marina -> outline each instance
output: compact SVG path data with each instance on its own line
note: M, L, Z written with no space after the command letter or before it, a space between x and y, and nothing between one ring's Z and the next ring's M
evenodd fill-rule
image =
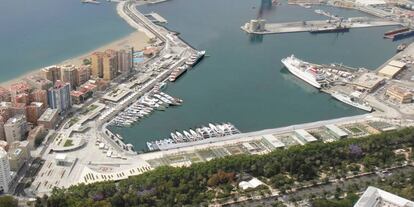
M211 138L217 138L222 137L229 136L241 133L232 123L228 123L214 124L210 123L206 126L202 126L194 129L185 130L181 132L176 131L171 133L169 138L148 142L147 143L147 148L151 151L159 150L166 146L173 147L175 144L189 142L193 142Z
M169 20L166 26L173 31L179 31L181 37L195 47L204 49L212 56L205 60L194 70L188 70L179 77L178 81L168 85L166 92L182 99L186 102L182 106L155 113L138 124L125 128L113 128L114 132L121 134L128 142L133 143L136 149L147 149L146 143L156 138L168 137L170 133L176 129L187 129L197 124L206 122L219 123L226 121L233 123L242 131L251 131L256 130L300 122L359 114L365 112L356 108L338 102L330 96L323 93L315 95L318 91L288 73L287 69L283 69L279 60L294 53L298 57L317 63L326 64L332 69L340 67L341 63L354 67L374 68L391 55L395 53L396 44L382 39L383 34L394 27L378 27L354 30L337 37L337 34L312 35L309 33L283 34L275 36L263 36L263 42L251 40L237 28L229 28L229 24L241 25L247 19L253 18L250 14L240 12L229 18L221 19L227 11L222 10L216 11L216 7L210 6L208 10L195 9L183 1L171 1L164 3L176 10L183 8L190 9L192 14L198 13L208 16L208 20L196 25L188 18L188 14L182 13L178 14L167 9L162 4L155 6L144 6L138 9L145 14L154 11ZM303 8L291 8L282 3L281 7L285 12L271 12L262 17L270 21L287 21L316 20L324 17L309 10L304 18L286 18L289 12L303 12ZM321 9L340 16L353 17L363 16L362 12L321 8L315 5L313 9ZM309 105L314 107L310 110L298 106L303 102L304 96ZM279 98L287 96L295 101L293 105ZM235 1L229 2L214 2L224 8ZM219 12L220 16L209 16L210 12ZM246 7L251 8L248 3L241 3ZM300 116L301 113L307 113L307 117ZM330 73L340 76L338 71ZM336 67L331 66L332 61L336 63ZM374 44L374 48L365 46ZM354 52L350 54L351 45ZM374 51L385 51L385 53L379 53Z
M155 90L145 95L129 106L123 111L119 113L116 117L109 122L109 125L120 127L128 127L144 118L149 116L154 110L158 110L163 111L170 106L176 106L181 105L182 101L181 99L175 98L171 96L160 91Z

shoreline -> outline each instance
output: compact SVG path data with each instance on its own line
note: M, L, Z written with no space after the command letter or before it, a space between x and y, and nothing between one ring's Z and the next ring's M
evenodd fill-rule
M119 50L124 48L128 46L133 46L136 51L141 50L150 45L148 41L150 38L145 32L141 31L134 31L119 39L117 39L104 45L89 51L80 55L74 57L70 57L65 60L55 64L50 65L66 65L71 64L79 66L82 65L82 60L90 56L90 54L96 51L103 51L108 49ZM19 82L28 77L38 75L40 74L43 67L40 68L32 69L23 74L11 79L6 81L0 82L0 87L9 87L11 84Z

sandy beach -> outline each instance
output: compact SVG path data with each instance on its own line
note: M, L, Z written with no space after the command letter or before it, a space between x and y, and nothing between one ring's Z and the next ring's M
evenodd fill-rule
M123 49L127 47L134 47L134 50L138 51L143 49L150 44L148 43L149 37L145 33L140 31L136 31L123 38L116 40L108 44L90 51L86 53L76 57L71 58L54 65L62 65L66 64L81 65L84 58L88 58L90 54L96 51L104 51L108 49L118 50ZM6 87L10 86L10 85L23 79L26 77L32 76L40 73L41 67L28 72L20 76L10 80L0 83L1 86Z

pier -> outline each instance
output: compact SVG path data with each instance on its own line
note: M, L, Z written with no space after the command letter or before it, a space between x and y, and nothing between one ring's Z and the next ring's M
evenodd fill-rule
M255 20L251 20L250 22L241 27L241 29L248 33L253 34L258 34L262 35L271 34L290 33L303 32L310 32L314 30L320 30L332 28L339 26L339 22L334 20L330 21L329 20L307 21L292 22L276 23L266 23L262 26L256 27L252 26ZM372 27L391 26L400 25L400 23L390 21L376 18L374 19L367 19L363 21L353 22L349 21L345 21L341 23L342 27L351 29L352 28L367 28Z

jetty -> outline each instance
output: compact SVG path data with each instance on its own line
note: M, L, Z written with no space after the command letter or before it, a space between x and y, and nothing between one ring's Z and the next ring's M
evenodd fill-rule
M253 34L258 34L262 35L271 34L289 33L306 32L311 32L317 30L331 30L339 25L346 28L363 28L376 27L389 26L402 25L399 23L387 20L377 18L373 18L356 21L350 18L341 22L332 20L302 21L294 22L272 23L268 23L264 20L252 20L240 28L248 33ZM338 32L342 32L340 29Z

